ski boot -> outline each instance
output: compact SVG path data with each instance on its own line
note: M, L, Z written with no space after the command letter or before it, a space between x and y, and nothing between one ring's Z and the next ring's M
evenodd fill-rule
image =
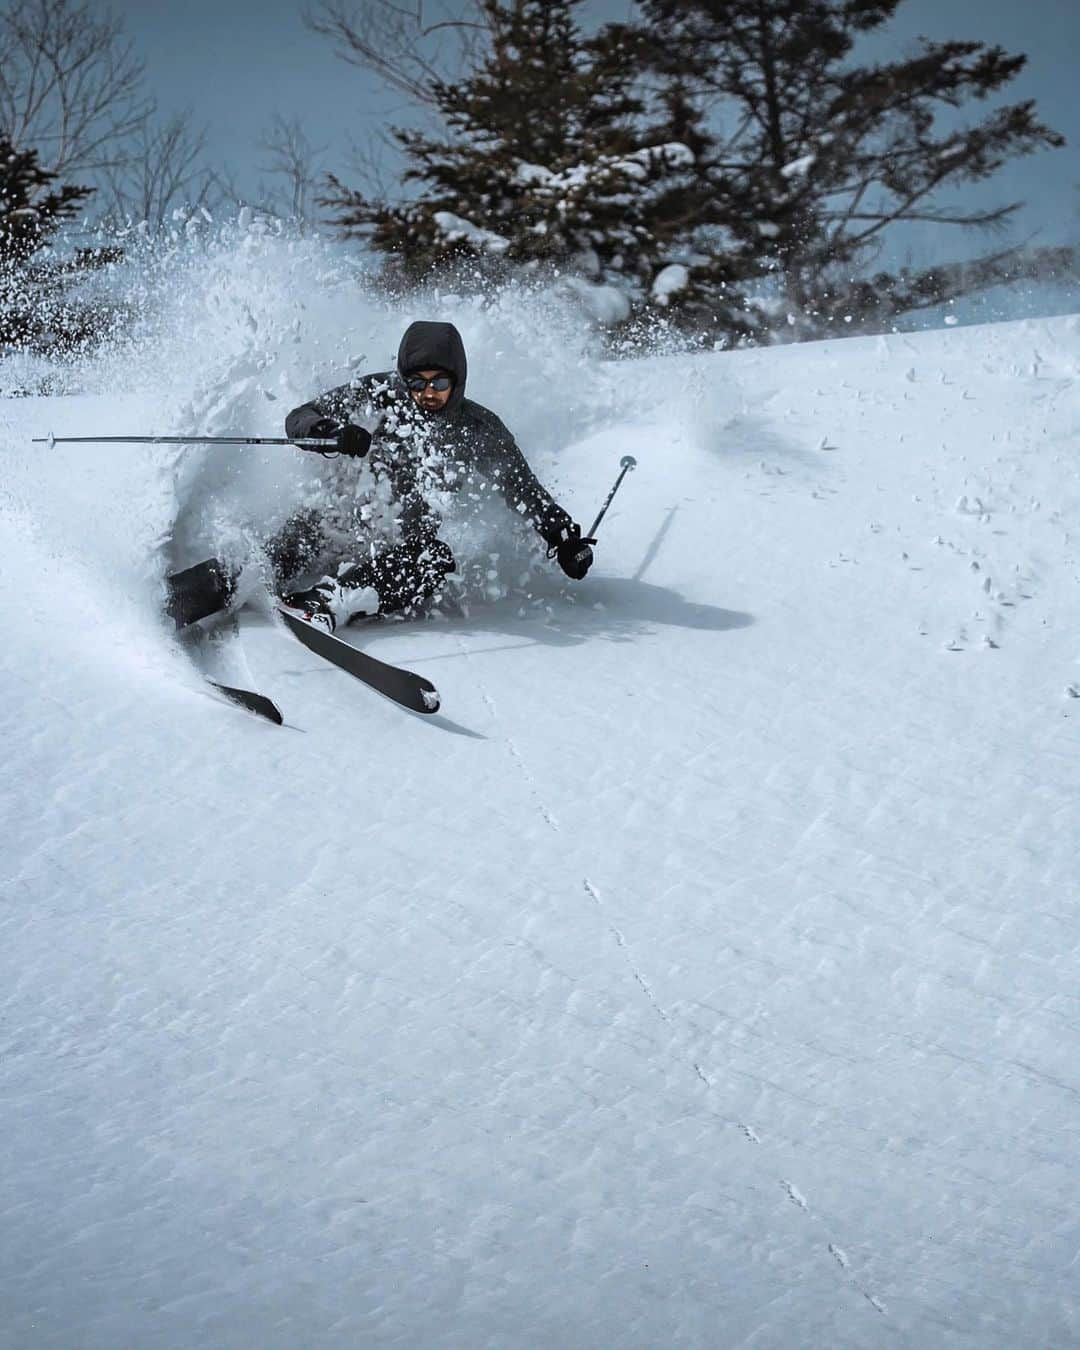
M205 618L226 611L234 599L236 574L222 561L211 557L183 571L171 575L166 578L166 595L165 612L173 621L178 631Z
M378 613L380 608L379 594L372 586L342 585L333 577L325 577L311 588L282 597L282 607L333 634L337 626L346 624L355 618L372 616Z
M335 632L336 622L334 605L336 585L329 579L325 578L320 582L306 590L292 593L281 597L281 605L284 609L331 634Z

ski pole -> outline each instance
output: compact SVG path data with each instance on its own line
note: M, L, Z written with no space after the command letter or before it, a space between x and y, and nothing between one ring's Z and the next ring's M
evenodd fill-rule
M588 532L587 538L594 537L623 480L628 472L636 467L637 461L633 456L627 455L620 460L621 470L600 511Z
M320 438L271 438L196 436L106 436L56 437L51 433L45 438L32 438L32 443L45 443L51 449L58 443L132 443L155 444L206 444L251 446L270 445L289 445L304 448L335 448L338 443L336 439Z

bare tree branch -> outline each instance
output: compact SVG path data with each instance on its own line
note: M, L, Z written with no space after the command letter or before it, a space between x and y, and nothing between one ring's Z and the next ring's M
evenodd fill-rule
M159 124L144 122L132 140L129 156L122 165L105 170L103 181L108 215L119 223L145 222L158 228L174 210L216 206L225 195L218 175L205 164L206 131L193 128L189 109Z
M394 157L399 153L399 148L387 133L380 128L363 142L352 141L349 153L349 163L361 194L369 200L387 202L400 194L400 172L387 164L387 156Z
M143 92L144 67L134 56L132 44L124 38L122 21L89 0L10 0L0 12L0 120L17 148L37 147L44 165L56 173L91 172L118 167L124 156L124 141L144 127L153 105Z
M462 0L460 16L427 23L422 0L408 7L385 0L319 0L305 11L304 22L310 30L330 39L339 58L376 74L385 85L404 93L423 106L436 106L432 84L446 78L469 53L475 34L490 31L487 8L498 0ZM453 33L454 42L429 41L435 34Z
M313 146L307 137L298 117L287 119L277 113L270 128L257 142L265 158L259 169L272 177L284 180L283 187L272 191L266 204L267 209L302 223L310 223L315 213L315 190L321 175L320 160L327 146ZM282 191L285 201L281 202Z
M889 212L868 212L850 211L827 219L836 219L844 223L850 220L890 223L895 220L927 222L941 224L951 224L979 228L994 228L1000 225L1020 208L1021 203L1012 203L1008 205L983 211L966 213L960 212L956 213L927 211L923 212L913 211L905 212L901 218Z
M424 37L440 29L453 28L457 29L470 28L488 31L489 23L459 18L439 20L431 24L425 22L423 0L417 0L410 6L397 5L391 0L381 0L384 8L415 23L417 31ZM483 0L475 6L479 11L484 12Z

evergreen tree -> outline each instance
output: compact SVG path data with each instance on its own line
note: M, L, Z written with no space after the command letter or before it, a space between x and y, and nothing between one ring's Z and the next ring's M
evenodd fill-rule
M331 178L333 191L325 201L346 233L368 238L375 249L391 257L397 273L412 282L440 263L467 258L486 275L511 265L563 265L595 279L618 279L643 292L661 266L663 249L674 230L670 207L674 195L691 186L693 154L685 142L670 143L657 125L650 126L635 81L641 58L636 31L609 29L594 39L585 39L574 17L583 0L480 0L489 39L473 70L457 81L434 81L430 93L445 126L439 135L400 129L393 133L406 158L405 180L419 186L418 198L400 205L375 201Z
M101 326L100 310L71 298L70 287L90 268L102 265L114 255L103 250L75 249L65 258L41 256L60 227L76 213L93 189L66 184L57 185L57 173L41 167L36 150L16 150L6 135L0 132L0 353L12 350L69 351L88 340Z
M761 337L781 325L810 336L845 327L845 320L876 324L1018 276L1029 264L1019 249L999 249L971 262L910 271L872 270L889 227L912 220L986 230L1001 226L1021 204L963 211L938 205L941 189L985 181L1013 157L1064 144L1063 138L1040 122L1030 101L999 108L973 124L939 126L939 114L994 95L1016 76L1027 60L976 41L922 42L915 54L890 62L859 67L848 60L859 37L886 24L902 0L641 0L647 24L637 32L645 67L659 76L677 105L719 106L730 130L716 133L697 152L696 218L686 243L698 256L680 298L685 320L745 337Z

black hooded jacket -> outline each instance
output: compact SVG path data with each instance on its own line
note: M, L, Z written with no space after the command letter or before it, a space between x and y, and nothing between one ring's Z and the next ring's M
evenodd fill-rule
M368 375L327 392L293 410L285 420L286 435L294 439L312 435L317 424L328 417L343 423L350 418L360 422L379 415L384 420L373 436L368 459L374 473L389 479L394 498L402 504L402 531L405 538L434 535L440 520L428 501L426 489L495 488L514 511L526 518L549 544L557 541L572 521L534 476L509 430L493 412L466 397L467 359L461 336L451 323L413 322L401 338L396 371ZM454 388L446 406L438 414L426 414L417 407L404 381L407 374L420 369L444 369L454 377Z

